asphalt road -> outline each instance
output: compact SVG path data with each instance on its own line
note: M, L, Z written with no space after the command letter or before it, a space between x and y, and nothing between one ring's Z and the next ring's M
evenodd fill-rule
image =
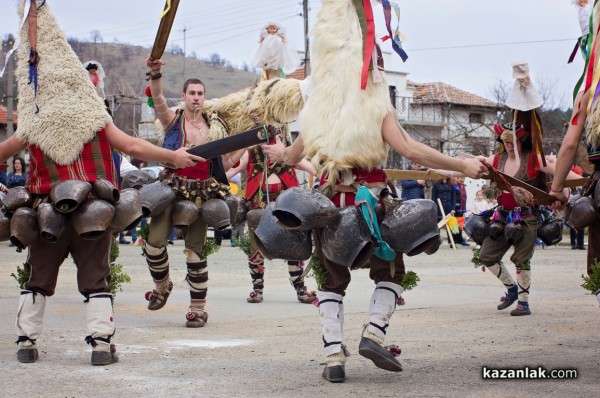
M132 279L116 297L115 312L117 331L115 338L121 362L105 367L90 366L90 349L83 341L86 334L83 298L77 291L74 266L69 259L62 267L56 295L48 300L43 334L38 340L40 360L33 364L20 364L16 358L14 320L19 290L10 275L26 258L5 243L0 243L0 362L1 397L39 396L44 397L319 397L548 397L553 396L586 397L597 396L600 388L599 321L600 309L595 298L580 287L586 253L563 246L537 251L532 262L531 317L511 317L508 312L495 310L503 289L496 277L473 268L468 247L453 251L445 245L435 255L407 258L407 268L416 272L421 280L417 289L404 294L406 305L397 309L389 329L387 343L400 345L404 372L392 373L381 370L357 353L361 329L367 318L368 302L373 286L365 270L355 271L345 302L345 341L352 354L346 365L347 382L333 385L321 379L323 360L318 311L314 306L296 302L283 261L267 262L265 301L259 304L245 303L251 287L245 255L225 241L219 253L209 257L208 326L198 329L184 328L188 298L181 239L169 250L175 289L165 308L156 312L147 311L143 293L153 287L140 248L122 245L119 261ZM490 380L482 378L482 368L514 368L577 369L577 380ZM314 278L306 282L314 290Z

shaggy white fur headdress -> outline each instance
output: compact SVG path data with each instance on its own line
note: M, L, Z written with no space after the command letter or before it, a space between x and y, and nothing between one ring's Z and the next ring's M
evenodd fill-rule
M376 84L370 71L366 90L361 90L361 71L363 62L362 33L357 13L352 0L324 0L312 32L314 37L312 44L312 92L299 117L300 129L303 138L306 156L311 159L315 167L322 166L329 174L328 183L333 183L341 170L355 167L370 169L381 166L387 158L388 148L382 137L381 127L386 114L393 110L389 96L388 86L384 78L382 82Z
M57 164L66 165L76 160L83 148L84 144L90 141L111 119L102 101L95 91L87 72L66 40L47 4L43 4L37 11L37 51L40 58L37 70L38 80L37 95L33 83L29 84L29 54L30 48L28 23L24 23L20 31L21 44L18 50L17 74L19 98L19 125L16 135L19 140L39 146L41 150ZM19 3L20 21L23 18L25 7L29 7L29 1Z

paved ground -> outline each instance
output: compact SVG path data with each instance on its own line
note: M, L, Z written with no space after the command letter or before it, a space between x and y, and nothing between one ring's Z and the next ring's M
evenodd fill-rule
M84 306L76 287L74 265L69 261L63 266L56 295L48 300L43 334L39 340L40 358L36 364L20 364L16 359L14 320L19 291L10 275L26 258L0 242L0 354L2 396L87 397L171 396L176 397L319 397L513 397L552 396L587 397L598 395L600 370L598 317L600 313L596 299L580 287L584 264L584 251L573 251L568 247L554 247L538 251L534 257L531 296L532 316L514 317L495 308L503 291L497 279L472 267L470 250L461 247L456 252L444 247L433 256L418 256L407 259L408 267L421 277L420 286L404 295L407 304L396 311L390 326L388 342L399 344L404 372L392 373L381 370L356 353L372 287L365 270L355 271L346 300L345 341L353 354L347 362L347 381L343 384L329 384L320 377L323 359L317 308L296 302L283 262L275 261L267 264L265 300L262 304L247 304L245 299L250 291L250 280L243 253L225 243L220 252L209 259L209 321L207 327L193 330L183 327L188 297L184 279L182 241L177 241L170 251L175 289L166 307L155 313L145 309L144 292L152 286L140 248L122 245L120 261L133 279L116 298L117 343L121 362L105 367L91 367L89 349L82 340L86 336ZM482 366L497 367L577 368L579 375L577 380L482 380ZM307 279L309 287L314 288L314 279Z

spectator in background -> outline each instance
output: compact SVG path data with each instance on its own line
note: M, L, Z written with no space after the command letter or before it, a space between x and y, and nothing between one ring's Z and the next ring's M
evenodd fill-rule
M413 199L424 199L424 188L426 185L426 180L402 180L401 183L402 190L401 197L406 200ZM411 162L411 169L416 171L422 169L421 165L415 162Z
M463 222L466 214L466 207L467 195L466 188L464 184L465 178L463 177L457 177L455 180L456 184L453 186L456 191L455 217L461 217ZM466 242L462 234L462 227L464 223L459 223L459 229L458 233L454 233L453 236L454 242L463 246L470 246L469 242Z
M6 186L7 182L7 172L8 166L7 162L4 162L0 163L0 184Z
M19 186L25 186L26 181L28 177L28 173L26 171L26 167L25 162L23 158L19 156L15 156L12 163L13 167L13 171L7 175L7 181L7 185L6 183L7 188L11 188Z
M581 228L580 230L576 230L570 227L570 233L571 249L574 250L578 249L581 250L586 250L584 243L585 228ZM581 167L574 165L570 170L581 176L583 175L583 171ZM581 187L573 187L572 190L572 195L579 194L581 193Z
M476 192L476 198L474 202L474 206L472 210L472 214L479 214L486 210L487 210L493 207L493 206L485 197L483 190L480 190Z
M439 201L441 202L441 205L445 214L449 214L455 211L456 197L456 191L452 182L452 180L449 176L448 178L440 180L433 185L432 190L432 199L438 207L438 221L442 220L442 214Z

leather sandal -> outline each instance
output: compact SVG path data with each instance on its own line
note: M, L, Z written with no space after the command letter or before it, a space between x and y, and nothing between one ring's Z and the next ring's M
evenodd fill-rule
M186 327L192 328L196 328L203 327L206 325L208 317L208 313L204 311L193 311L190 309L186 315Z
M159 291L155 289L151 291L146 292L145 297L149 301L148 306L148 310L158 310L164 307L171 292L173 288L173 282L169 281L167 289Z
M317 292L314 291L308 292L306 285L299 290L297 290L297 298L299 302L307 304L312 304L316 299L317 301Z
M263 297L262 293L257 292L253 291L253 293L252 291L247 299L248 304L249 303L260 303L263 301Z

